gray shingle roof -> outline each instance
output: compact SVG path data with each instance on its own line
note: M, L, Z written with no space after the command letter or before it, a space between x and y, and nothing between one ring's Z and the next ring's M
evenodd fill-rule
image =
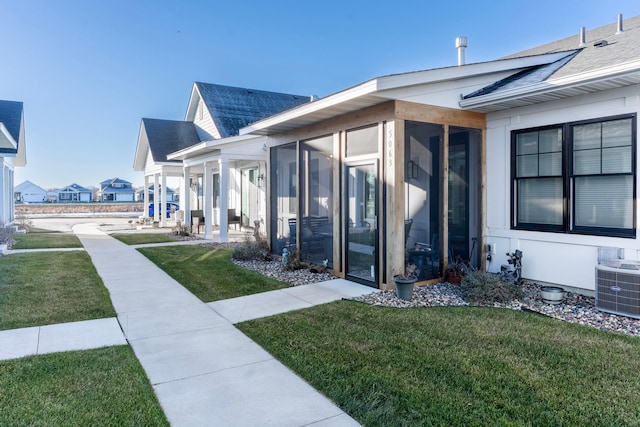
M586 44L573 59L554 73L553 77L558 78L623 63L640 58L640 15L623 20L623 33L616 35L617 23L613 23L589 30L585 34ZM577 33L572 36L508 56L507 58L513 58L555 52L574 50L579 48L579 37ZM601 47L595 47L594 42L606 40L608 45Z
M121 179L116 177L116 178L109 179L101 182L100 185L103 186L111 185L115 184L119 184L119 183L123 184L127 184L131 185L131 182Z
M623 32L616 35L617 23L610 24L585 32L585 46L579 47L579 34L507 56L503 59L517 58L559 52L567 52L567 56L553 63L531 68L494 83L464 97L466 99L539 83L551 79L560 78L628 62L640 58L640 15L623 21ZM600 48L593 44L606 39L606 44Z
M150 149L155 162L180 162L167 160L167 155L174 152L187 148L200 142L200 140L193 122L180 121L143 118L142 122L147 136Z
M239 129L262 119L298 106L311 100L309 96L296 95L234 87L206 83L196 82L199 91L213 119L218 130L223 138L238 135Z
M0 100L0 122L4 124L8 131L16 142L18 142L20 138L21 123L23 108L23 102ZM18 149L0 149L0 153L16 153Z

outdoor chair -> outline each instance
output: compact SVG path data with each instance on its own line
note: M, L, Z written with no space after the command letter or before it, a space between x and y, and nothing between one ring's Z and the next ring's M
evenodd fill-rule
M241 226L241 217L236 213L236 209L232 208L228 209L228 226L229 226L234 223L234 226L239 225ZM234 228L237 229L237 227Z
M195 225L197 233L198 232L200 232L200 226L204 227L205 223L205 219L204 217L203 210L191 210L191 232L193 232L193 228Z

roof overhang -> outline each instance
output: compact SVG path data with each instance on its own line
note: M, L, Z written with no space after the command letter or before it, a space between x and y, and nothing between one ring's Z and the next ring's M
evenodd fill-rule
M458 103L461 108L480 112L488 112L508 109L591 93L632 85L640 84L640 59L629 62L556 79L551 79L539 83L462 100Z
M568 52L555 53L472 64L392 75L376 78L363 83L312 102L256 122L240 130L240 135L250 134L257 135L270 135L288 131L382 103L390 99L383 94L386 91L420 85L425 85L461 79L511 70L515 72L530 67L551 63L566 56Z
M166 157L170 160L184 160L196 157L206 156L206 155L219 152L225 149L236 147L245 143L260 139L261 137L254 135L240 135L221 139L205 141L182 150L172 153Z
M16 150L18 146L17 143L8 130L5 126L4 123L0 122L0 149L9 150Z

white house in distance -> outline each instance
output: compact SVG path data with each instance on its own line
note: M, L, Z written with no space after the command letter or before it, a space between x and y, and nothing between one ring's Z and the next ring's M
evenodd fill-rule
M26 147L24 127L23 102L0 100L0 164L1 168L0 173L0 226L8 225L14 222L15 217L14 209L15 205L14 192L14 167L22 167L26 165Z
M180 207L188 211L196 202L206 217L214 216L215 205L220 209L220 240L226 239L226 206L242 209L242 201L255 194L264 207L264 230L275 254L285 246L295 244L304 260L327 260L335 275L379 288L393 287L393 278L409 261L422 266L420 279L424 284L441 280L450 257L463 257L476 267L496 272L507 261L506 252L523 251L523 277L590 293L596 290L595 270L601 254L614 252L628 260L640 260L636 194L638 183L637 116L640 109L640 15L589 31L493 61L379 77L339 92L242 125L236 133L224 135L209 131L206 139L165 154L176 171L182 169L186 192ZM186 120L198 120L199 94L195 85ZM640 316L640 290L629 291L637 301L636 314ZM137 170L144 170L145 161L136 154ZM213 122L225 111L208 110Z
M77 202L93 202L93 194L92 190L86 188L74 183L63 188L58 190L58 202L62 203Z
M106 180L100 183L100 187L98 193L98 199L102 202L131 202L135 201L135 191L132 187L132 183L130 182L116 177L116 178Z
M16 202L27 203L42 203L47 201L47 191L41 187L27 180L16 186L14 190L14 196Z

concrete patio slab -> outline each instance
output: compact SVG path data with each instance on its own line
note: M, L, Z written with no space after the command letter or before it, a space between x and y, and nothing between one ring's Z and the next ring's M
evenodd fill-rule
M37 354L40 327L30 327L11 330L0 331L0 360L4 360L23 357L36 354Z
M126 345L127 342L121 330L116 318L100 319L51 325L40 327L40 335L38 349L38 354L57 352L62 351L90 349L116 345Z
M164 402L173 402L165 411L172 426L258 426L269 427L304 426L319 422L329 422L337 417L341 418L328 425L355 426L360 425L345 414L334 404L274 359L258 363L250 364L231 369L156 386L156 392L162 406L165 407Z
M237 323L253 319L305 308L311 307L311 304L293 295L288 294L280 290L276 290L252 295L208 303L207 305L226 319L232 323Z
M152 384L159 384L218 371L271 359L272 356L234 327L229 325L215 328L129 341L136 355L145 369Z
M131 340L154 337L182 332L213 328L228 325L228 321L215 313L211 309L200 302L196 304L177 307L164 308L157 310L139 311L121 314L118 319L126 337Z

